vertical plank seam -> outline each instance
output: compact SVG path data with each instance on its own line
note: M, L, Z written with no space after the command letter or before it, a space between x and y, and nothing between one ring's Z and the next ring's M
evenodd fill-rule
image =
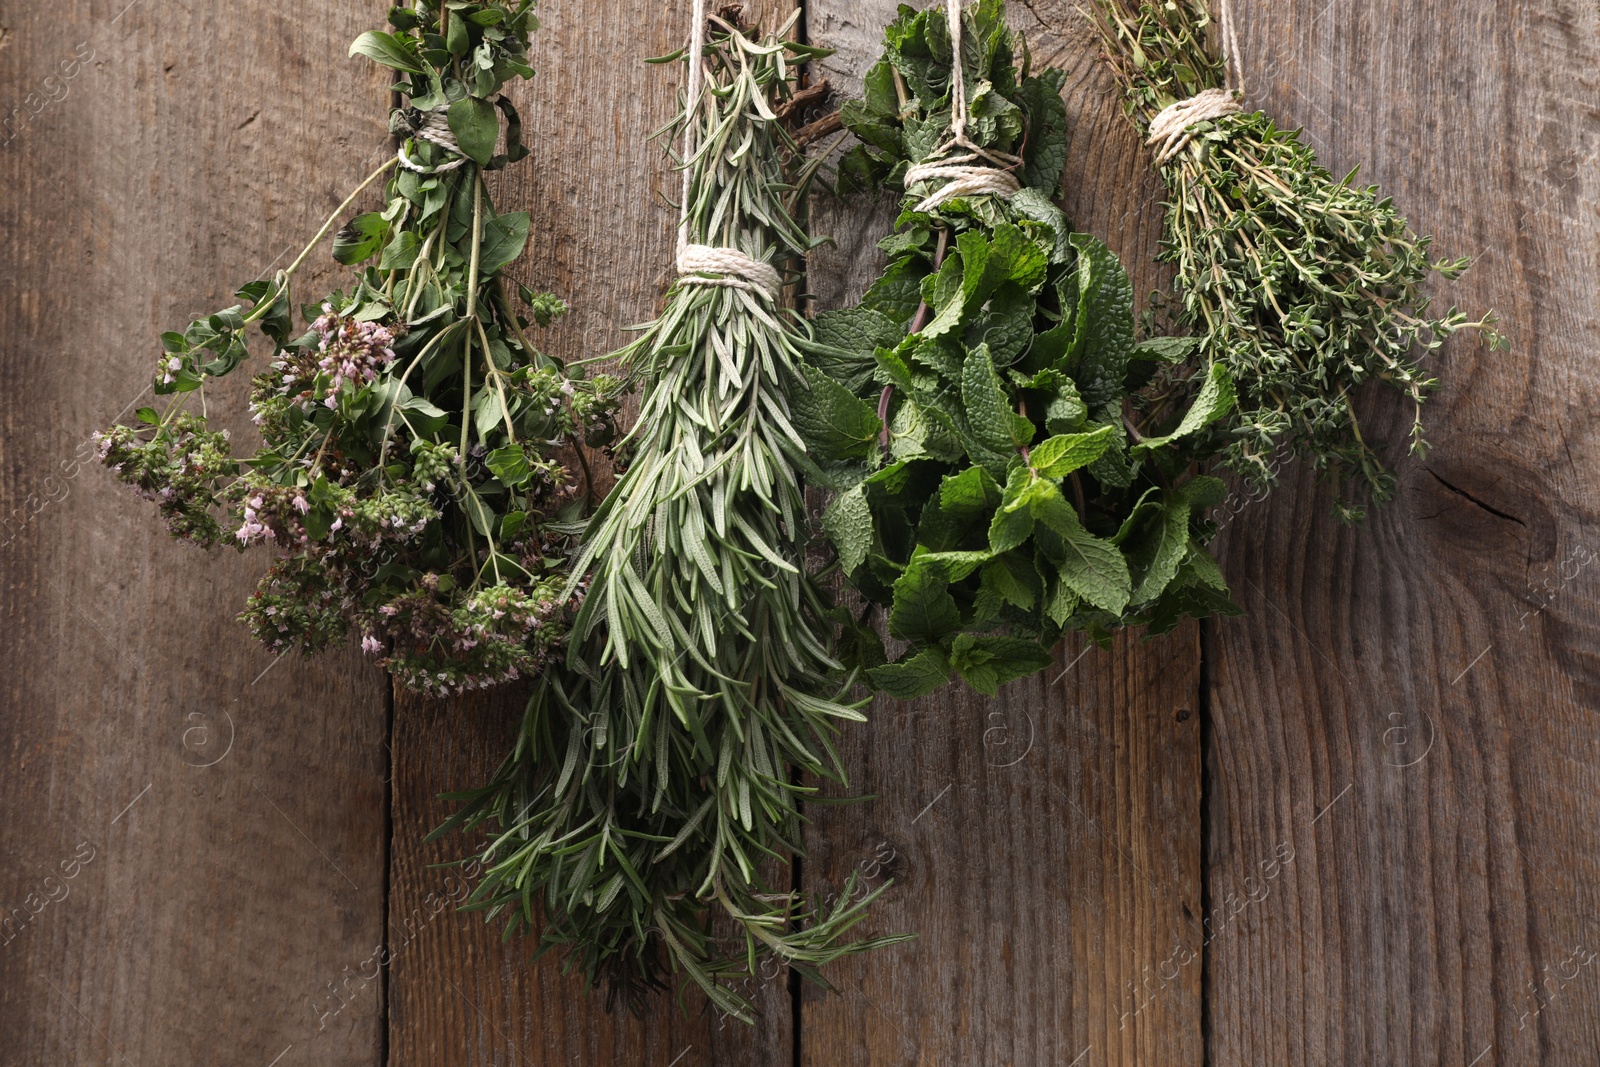
M385 760L382 841L383 868L380 907L380 944L384 947L383 964L380 970L380 1011L378 1049L378 1067L389 1067L392 1047L392 962L389 951L395 836L395 769L394 746L396 742L397 700L396 680L386 672L385 703ZM404 94L392 89L389 95L391 112L405 106ZM404 141L396 132L390 137L397 150Z
M1212 709L1214 621L1208 619L1199 621L1199 690L1197 702L1198 725L1200 733L1199 814L1200 843L1200 941L1198 951L1200 958L1200 1046L1202 1067L1207 1067L1211 1062L1212 1028L1211 978L1212 958L1208 950L1207 923L1212 904L1211 881L1211 816L1209 803L1212 791L1210 777L1214 763Z
M804 1056L802 1024L803 996L803 981L799 972L791 968L788 977L791 1041L791 1067L802 1067ZM805 846L806 828L803 799L796 798L801 819L799 834L801 848L791 856L791 890L798 902L804 889L803 850ZM797 292L797 314L805 315L811 293L808 255L802 259L802 272ZM803 45L809 45L808 0L795 0L799 13L795 31L797 42ZM811 220L807 218L807 230L809 234ZM796 785L800 777L796 774ZM811 64L807 63L808 74Z
M389 923L393 879L395 790L394 785L394 754L396 711L395 680L387 677L385 689L385 710L386 714L385 737L384 794L382 829L382 884L380 898L380 944L387 949L389 938ZM379 1067L389 1067L391 1045L391 965L385 950L380 975L379 992L380 1006L377 1060Z

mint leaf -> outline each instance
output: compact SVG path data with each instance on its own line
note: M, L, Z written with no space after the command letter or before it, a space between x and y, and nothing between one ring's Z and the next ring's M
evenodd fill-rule
M919 549L913 557L913 561L921 560L928 564L940 566L949 582L958 582L963 580L979 567L988 563L993 557L993 553L986 551L957 551L929 552Z
M801 368L808 388L794 391L790 399L794 426L806 443L813 458L823 462L868 458L884 426L872 406L816 368L803 364Z
M1113 429L1108 425L1091 432L1061 435L1047 439L1030 452L1030 465L1043 477L1060 479L1097 460L1113 440Z
M1013 552L987 563L982 569L981 580L984 587L992 591L1003 601L1025 611L1032 611L1038 596L1038 578L1031 562L1023 558L1020 554Z
M949 658L950 664L973 689L988 696L994 696L1002 684L1036 673L1052 663L1051 653L1037 642L1020 638L964 635L956 637Z
M960 616L958 606L948 590L949 583L945 569L941 564L914 557L904 573L894 584L892 609L889 625L891 635L903 640L934 642L959 628Z
M873 520L863 486L857 486L836 496L824 512L821 525L837 549L843 573L847 576L853 574L865 560L873 542Z
M1140 604L1155 600L1171 583L1188 551L1190 506L1179 494L1173 494L1163 508L1160 521L1154 524L1150 536L1134 556L1140 575L1130 599L1131 603Z
M1064 547L1064 556L1060 566L1060 580L1087 603L1119 616L1128 605L1132 592L1132 579L1124 556L1115 545L1093 535L1083 528L1074 509L1049 482L1041 482L1049 491L1035 494L1031 503L1034 517L1059 535Z
M1176 440L1193 434L1232 411L1235 401L1235 393L1231 375L1222 362L1212 364L1205 382L1177 428L1165 436L1148 438L1133 447L1136 454L1145 453L1164 446Z
M904 337L904 330L881 311L861 306L821 313L811 322L815 343L849 352L869 356L879 347L894 348Z
M1012 452L1031 443L1034 433L1031 421L1012 410L1010 399L999 377L986 345L980 345L967 356L962 372L962 398L968 412L973 437L985 447L1001 453Z
M1114 254L1100 241L1085 234L1074 234L1070 241L1078 253L1078 299L1077 316L1083 344L1075 375L1084 400L1093 409L1112 402L1120 402L1133 341L1132 288L1126 272Z
M989 532L990 550L997 554L1016 548L1025 542L1033 532L1034 518L1031 506L1033 486L1040 483L1036 482L1031 471L1019 466L1012 471L999 508L994 515Z
M958 520L969 521L989 514L1001 503L1002 489L993 477L982 467L972 466L957 475L946 476L940 485L940 504L943 512Z
M931 693L945 684L949 677L949 667L942 650L930 647L900 662L872 668L866 672L871 683L883 692L900 699L912 699Z
M1134 361L1155 362L1162 362L1175 365L1180 364L1200 347L1200 339L1195 337L1157 337L1146 340L1133 350L1131 357Z

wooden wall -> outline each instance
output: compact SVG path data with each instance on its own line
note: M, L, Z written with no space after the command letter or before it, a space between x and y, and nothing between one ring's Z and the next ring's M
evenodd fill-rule
M1289 467L1278 495L1229 501L1223 563L1249 616L1099 652L1068 640L1052 670L986 701L967 693L878 706L845 747L855 789L880 794L875 805L819 809L800 874L813 889L894 877L875 924L922 938L834 969L835 993L766 981L755 1030L664 1001L649 1020L611 1016L554 962L454 911L453 843L420 843L447 809L434 796L487 774L507 742L518 695L439 703L400 697L353 652L273 662L234 619L263 559L185 549L90 460L86 436L140 400L157 332L224 303L232 288L299 242L387 150L387 81L343 51L387 4L185 0L0 0L0 1038L0 1063L323 1065L781 1065L1592 1064L1600 1048L1600 583L1600 445L1587 416L1600 398L1600 10L1590 1L1234 0L1250 96L1308 137L1332 170L1379 182L1446 253L1479 261L1442 299L1501 311L1513 350L1492 354L1461 338L1443 351L1429 457L1404 463L1400 499L1361 528L1338 527L1308 472ZM672 114L674 74L637 61L679 46L688 4L544 0L533 84L518 90L536 155L501 181L498 196L536 219L523 277L567 295L576 310L547 340L563 356L607 351L657 306L672 243L663 156L643 140ZM1074 136L1062 199L1074 220L1126 257L1142 292L1158 287L1159 188L1071 1L1015 0L1038 61L1065 66ZM873 272L887 205L817 198L816 225L840 240L813 263L817 307L846 305ZM805 0L808 39L839 49L822 72L847 89L871 61L892 0ZM214 410L244 433L242 378L217 393Z

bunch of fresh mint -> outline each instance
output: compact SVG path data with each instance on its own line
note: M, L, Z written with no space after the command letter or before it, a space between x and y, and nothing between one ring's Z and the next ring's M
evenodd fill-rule
M1095 238L1074 232L1052 200L1065 158L1066 124L1060 70L1031 74L999 0L983 0L965 11L966 139L978 149L952 145L952 45L944 11L904 9L887 33L886 54L867 76L865 101L846 107L843 122L862 142L841 165L844 182L904 186L909 168L961 155L1006 162L1021 186L1014 196L970 195L920 211L922 201L948 178L914 176L895 235L882 243L890 264L855 308L818 315L808 371L812 392L795 397L796 423L816 464L813 479L835 490L822 520L847 577L871 607L887 609L887 632L904 650L892 661L866 615L853 626L855 656L877 687L902 698L928 693L956 674L982 693L1049 665L1051 648L1068 629L1102 640L1123 625L1168 631L1183 618L1236 612L1216 564L1206 550L1205 508L1221 500L1223 483L1199 473L1221 448L1218 422L1233 407L1233 386L1223 365L1196 363L1194 343L1170 337L1135 343L1131 286L1117 258Z

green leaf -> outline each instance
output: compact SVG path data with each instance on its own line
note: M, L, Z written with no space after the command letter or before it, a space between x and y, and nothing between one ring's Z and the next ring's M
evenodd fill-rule
M1137 605L1157 599L1173 580L1188 550L1190 537L1189 532L1190 506L1179 494L1172 494L1162 510L1160 521L1154 525L1148 538L1135 554L1135 560L1140 572L1139 579L1129 601Z
M1058 626L1064 626L1070 618L1077 610L1081 599L1068 583L1062 580L1058 575L1051 584L1049 597L1044 607L1046 615Z
M899 662L872 668L867 671L868 678L875 687L891 696L901 699L913 699L930 693L947 683L949 676L949 667L942 649L928 648Z
M921 298L920 291L921 280L917 267L907 260L901 260L891 264L884 274L873 284L863 296L859 307L878 311L896 323L907 323L915 313Z
M940 504L944 513L960 521L970 521L990 514L1001 503L1002 489L993 477L982 467L972 466L957 475L946 476L940 485Z
M966 358L962 374L962 398L967 410L973 435L981 444L997 452L1012 452L1031 443L1034 433L1031 421L1012 410L1010 399L999 377L986 345L980 345Z
M1005 602L1025 611L1033 610L1038 594L1038 577L1032 562L1017 553L1009 553L986 564L982 570L981 579L984 588L991 591Z
M1132 287L1122 264L1103 243L1085 234L1074 234L1070 241L1078 253L1077 280L1078 293L1077 326L1083 339L1081 353L1074 374L1084 399L1092 410L1120 400L1124 391L1124 381L1133 341Z
M868 458L884 427L872 406L816 368L802 364L801 369L809 388L795 391L790 398L793 422L813 458L824 462Z
M1220 362L1213 364L1203 386L1177 428L1165 436L1148 438L1134 446L1134 453L1141 454L1163 447L1178 439L1192 435L1232 411L1235 401L1235 393L1232 378L1225 365Z
M1211 476L1196 476L1178 487L1185 497L1194 508L1201 509L1213 507L1225 501L1228 496L1227 485L1219 478Z
M1033 516L1060 536L1064 547L1064 556L1060 566L1060 580L1085 601L1112 614L1120 615L1128 605L1132 592L1132 581L1126 559L1115 545L1093 535L1083 528L1074 509L1049 482L1042 482L1050 492L1036 494L1032 500Z
M336 234L333 246L333 257L341 264L354 265L366 260L376 253L388 236L391 226L380 212L370 212L358 216Z
M520 256L527 242L531 225L528 212L515 212L497 216L486 223L483 228L480 251L480 277L486 279L493 276Z
M415 38L378 31L368 31L361 34L350 46L348 56L363 55L385 66L415 74L426 74L428 70L413 52Z
M1016 548L1025 542L1034 530L1034 517L1031 505L1031 495L1036 484L1049 485L1036 479L1027 467L1013 468L1004 492L1002 502L994 516L989 531L990 550L997 554Z
M496 392L486 387L476 398L473 405L475 427L480 440L486 440L488 436L501 423L504 412L500 397Z
M465 485L460 499L474 528L484 537L489 537L493 528L494 515L482 499L470 485Z
M1035 641L1011 637L962 635L956 638L949 657L950 664L973 689L988 696L994 696L1000 686L1010 681L1029 676L1050 666L1053 661L1050 652Z
M497 113L493 105L486 101L472 97L466 97L452 104L448 112L448 120L451 131L464 154L480 166L488 164L492 158L499 133L499 125Z
M812 323L813 335L816 344L863 356L869 360L878 347L894 348L905 337L904 329L882 312L868 307L858 307L825 312L816 316Z
M1201 343L1200 338L1190 337L1157 337L1146 340L1133 350L1131 358L1135 361L1168 363L1173 365L1180 364L1199 348Z
M1092 432L1060 435L1047 439L1030 452L1030 465L1043 477L1060 479L1097 460L1111 443L1114 435L1112 426L1104 426Z
M1192 540L1184 565L1185 569L1192 574L1195 580L1216 591L1226 593L1227 584L1220 567L1204 546Z
M403 230L397 234L385 249L378 265L380 270L396 270L409 269L414 266L421 247L421 241L416 233L410 230Z
M936 565L942 569L948 582L958 582L963 580L980 567L990 562L993 558L993 553L988 551L957 551L929 552L919 548L913 556L913 562L921 560L930 565Z
M514 540L528 522L529 516L527 512L518 510L509 513L501 519L499 536L502 543Z
M470 39L465 21L457 11L449 11L447 19L446 48L452 56L461 57L467 53L471 46Z
M944 568L940 564L914 559L893 587L893 604L889 625L891 635L903 640L935 642L960 626L960 611L948 588L949 582Z
M834 497L823 515L822 526L837 550L843 572L847 576L853 574L865 560L873 542L873 519L863 486L857 486Z
M531 466L523 447L516 445L506 445L490 452L485 459L486 466L503 484L512 489L520 489L527 485L531 477Z

